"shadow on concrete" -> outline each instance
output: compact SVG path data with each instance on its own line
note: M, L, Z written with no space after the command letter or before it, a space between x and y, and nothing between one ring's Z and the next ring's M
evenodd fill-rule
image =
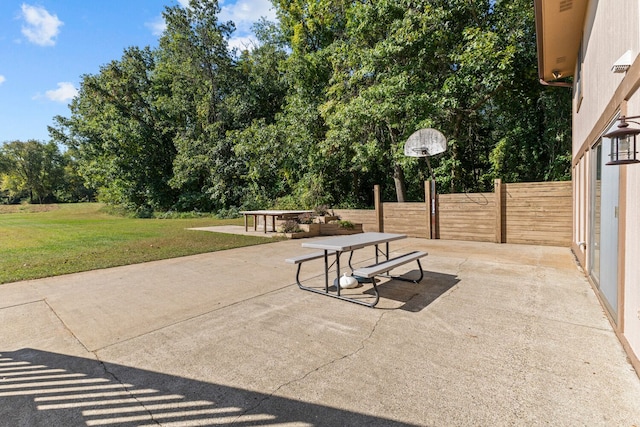
M460 281L457 276L429 271L424 271L424 276L421 282L417 284L392 279L377 285L381 298L389 299L404 303L402 306L395 308L411 312L418 312L422 310L432 303L448 291ZM403 277L412 278L419 278L419 270L413 270L402 275ZM371 289L364 292L373 296L373 290Z
M25 348L17 351L0 352L0 425L13 427L43 425L74 426L78 425L99 426L206 426L210 425L257 426L326 426L349 425L386 426L412 426L397 421L247 390L113 364L77 357ZM215 355L211 356L212 369L215 369Z
M381 300L386 299L405 303L399 307L389 308L382 308L379 303L375 309L396 310L400 309L411 312L418 312L425 308L461 281L456 277L458 276L428 271L423 271L424 275L422 281L417 284L396 279L376 278L376 282ZM373 303L375 299L375 293L370 283L361 284L351 289L342 289L341 294L350 298L367 303ZM418 269L403 273L401 277L418 279L420 274ZM304 284L309 288L314 289L322 294L325 290L323 285L314 285ZM333 279L333 285L329 287L329 291L334 294L336 287L337 279Z

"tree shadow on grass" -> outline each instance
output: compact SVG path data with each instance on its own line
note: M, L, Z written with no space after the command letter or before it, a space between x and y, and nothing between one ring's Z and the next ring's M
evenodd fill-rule
M277 396L114 364L83 358L26 348L17 351L0 353L0 426L119 426L221 426L336 426L340 425L393 426L409 426L413 425L383 418Z

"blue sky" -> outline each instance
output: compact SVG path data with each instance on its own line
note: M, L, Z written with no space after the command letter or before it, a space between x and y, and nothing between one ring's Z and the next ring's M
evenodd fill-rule
M187 5L188 0L30 0L24 1L0 0L0 142L35 139L45 142L49 140L47 126L52 124L55 115L69 116L68 104L75 94L83 74L98 74L100 66L121 58L124 49L130 46L156 46L164 25L161 14L166 6ZM222 10L219 19L235 21L237 29L230 45L245 46L251 35L250 26L262 16L275 21L275 13L269 0L219 0Z

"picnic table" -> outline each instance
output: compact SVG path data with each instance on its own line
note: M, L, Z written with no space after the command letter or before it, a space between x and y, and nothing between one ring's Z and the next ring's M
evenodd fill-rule
M271 216L272 231L275 232L276 228L275 223L276 219L293 219L303 214L310 214L314 212L311 210L253 210L251 211L241 211L240 213L244 215L244 220L245 232L248 232L248 217L253 216L254 231L257 231L257 219L259 216L263 216L264 229L264 233L267 233L267 217Z
M296 282L301 289L317 293L371 307L375 306L380 299L375 277L380 276L417 283L423 279L423 271L419 259L426 256L427 252L415 251L389 259L390 252L389 247L390 242L404 239L408 236L402 234L371 232L358 234L348 235L326 239L310 241L302 243L302 247L308 248L321 249L321 251L288 258L286 262L298 265L296 276ZM353 276L360 282L368 282L372 283L375 298L373 302L369 303L360 299L342 294L340 283L341 272L340 257L343 252L350 252L348 264ZM324 258L324 272L325 284L324 289L309 287L302 284L299 277L302 264L308 260ZM371 246L375 247L375 263L369 266L354 268L352 264L353 251ZM420 273L419 279L415 280L397 276L390 276L389 271L396 267L406 264L413 261L417 262ZM330 288L329 284L330 269L335 264L336 268L336 278ZM329 256L335 256L333 263L329 264ZM380 250L380 245L384 245L384 250ZM384 256L384 260L380 261L380 255Z

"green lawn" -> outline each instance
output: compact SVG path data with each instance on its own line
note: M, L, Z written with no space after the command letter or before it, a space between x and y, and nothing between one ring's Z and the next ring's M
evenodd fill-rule
M207 218L185 219L135 219L109 215L102 210L103 205L95 203L81 204L0 206L0 284L17 281L176 257L271 242L270 238L226 234L189 230L187 228L219 225L242 224L242 219L222 220Z

